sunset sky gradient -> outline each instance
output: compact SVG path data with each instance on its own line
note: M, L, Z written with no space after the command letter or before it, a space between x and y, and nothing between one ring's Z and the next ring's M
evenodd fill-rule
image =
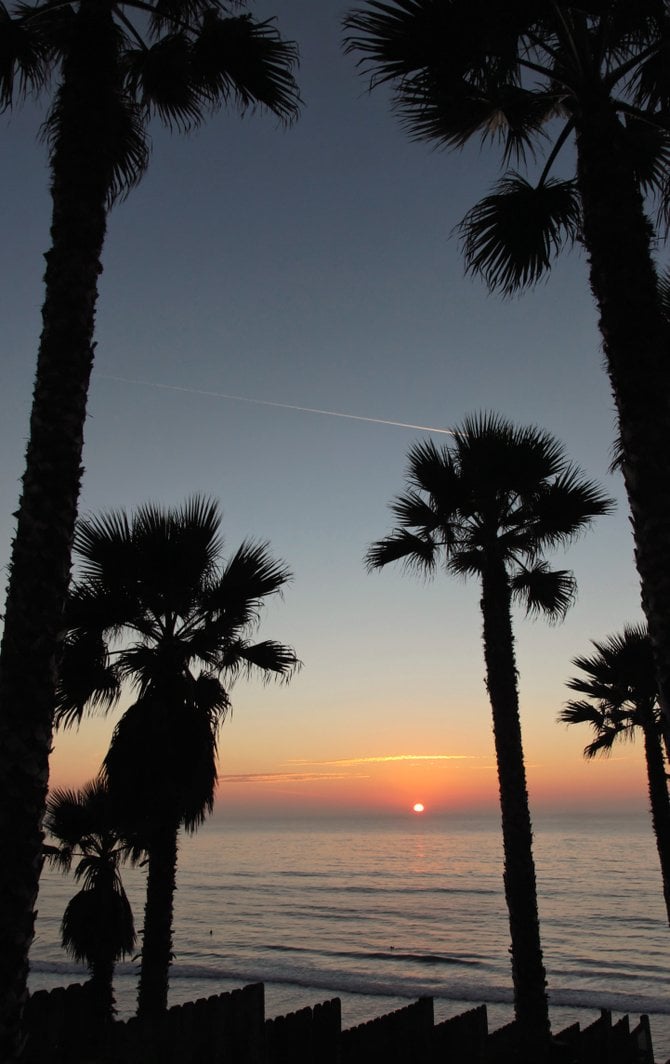
M175 505L197 490L221 500L227 551L247 537L266 540L295 574L283 600L270 604L259 634L293 644L304 666L289 686L239 682L232 692L234 712L222 729L218 812L229 815L400 812L424 802L427 815L495 809L497 790L489 709L483 678L478 586L439 576L429 584L392 570L367 576L362 561L367 545L391 529L388 501L402 489L406 450L430 428L448 430L470 413L489 408L521 424L535 423L558 435L574 460L620 504L556 564L573 568L580 588L577 603L561 627L515 617L525 747L532 808L612 811L645 808L646 792L642 743L621 745L608 760L582 761L588 731L556 724L575 654L642 615L622 483L608 471L615 428L584 257L576 250L558 263L548 283L515 301L488 297L482 285L465 277L453 228L497 176L497 151L484 146L449 155L408 141L391 113L383 90L370 95L351 58L342 54L340 21L350 5L328 0L260 0L250 8L259 17L276 15L283 35L299 42L304 113L295 127L284 131L266 116L219 113L189 138L155 129L153 160L143 183L110 216L97 320L97 350L87 423L82 511L134 506L149 499ZM0 284L5 349L0 371L0 558L8 562L27 430L42 299L43 252L48 248L49 208L46 150L36 139L44 108L33 102L2 118L4 231ZM56 737L51 780L57 785L79 785L96 773L118 714Z

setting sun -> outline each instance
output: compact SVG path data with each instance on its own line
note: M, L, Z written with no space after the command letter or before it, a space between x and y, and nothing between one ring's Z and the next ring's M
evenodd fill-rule
M416 814L423 813L425 808L423 803L418 802L413 805L413 812L418 813Z

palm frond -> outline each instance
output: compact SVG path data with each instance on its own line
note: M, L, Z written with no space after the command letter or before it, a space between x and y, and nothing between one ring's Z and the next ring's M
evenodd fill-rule
M631 79L631 86L635 105L642 109L653 113L659 111L667 113L670 109L670 33L667 27L667 16L659 23L661 31L657 38L657 46L635 70Z
M83 834L88 834L89 820L80 792L69 788L59 788L50 792L48 796L44 823L44 827L48 834L62 842L72 846L76 845Z
M664 316L668 325L670 326L670 268L666 268L660 276L658 280L658 297L660 301L660 309Z
M439 528L440 520L433 506L417 492L411 491L403 495L399 496L390 504L390 508L396 518L403 527L417 529L426 534L431 535Z
M562 723L572 724L583 723L588 723L597 731L603 727L606 721L606 715L604 711L592 703L582 700L571 700L562 708L558 715L557 720Z
M90 823L82 804L79 792L71 789L55 789L48 794L43 826L47 835L58 842L58 847L50 847L46 855L48 862L59 867L62 872L70 872L75 849L89 832Z
M84 889L89 890L94 889L98 884L99 880L106 878L111 881L115 876L116 871L115 866L115 861L110 870L105 869L105 872L111 871L112 875L100 875L101 869L101 863L98 855L91 852L87 852L80 859L74 871L73 877L76 882L82 882Z
M617 739L634 740L637 729L642 728L646 736L661 731L661 717L651 643L645 626L626 625L622 631L600 642L592 641L595 654L573 658L573 664L582 671L583 675L571 678L566 684L569 688L587 696L586 700L568 701L558 719L568 723L589 723L595 734L595 739L584 748L584 757L591 758L600 753L608 755Z
M426 3L421 0L397 0L393 3L369 0L365 8L350 12L343 21L344 31L349 31L345 37L345 54L360 53L359 64L370 78L372 87L395 80L403 85L415 75L440 63L441 49L448 49L452 40L449 5L445 4ZM446 54L443 63L445 69L457 69L448 60L453 57Z
M77 557L82 575L86 579L97 581L104 580L118 569L124 569L132 548L132 536L129 518L124 511L120 510L94 515L87 515L80 518L76 525L74 541L74 552Z
M596 701L609 712L622 707L628 697L629 691L627 683L621 684L619 677L602 662L603 669L600 673L594 663L594 669L591 676L575 676L566 681L566 686L570 689L578 692ZM583 658L576 658L572 660L572 664L586 670L589 659Z
M50 847L47 857L64 871L69 871L75 856L79 859L74 874L76 880L83 880L86 888L99 888L117 891L122 890L118 869L120 863L127 855L127 841L120 831L107 787L101 779L97 777L78 790L56 789L48 794L44 823L45 832L59 843L58 847Z
M538 485L560 474L567 464L565 450L560 442L548 432L534 426L517 426L507 419L493 412L487 411L466 417L455 433L455 447L459 477L474 486L474 494L481 498L499 495L535 495Z
M392 503L392 510L402 526L371 546L365 559L368 569L379 568L391 561L403 561L407 567L432 573L441 557L448 572L465 577L482 574L493 546L514 576L513 589L530 613L542 612L555 621L562 617L574 598L574 580L568 572L551 573L541 556L543 548L568 541L597 515L608 511L611 502L569 462L563 445L551 434L534 426L518 427L495 412L485 412L468 416L453 432L453 444L439 447L432 440L411 446L407 476L411 489Z
M454 493L458 485L458 473L454 465L451 453L448 446L439 447L433 440L429 439L415 443L409 448L406 478L414 492L425 492L434 499Z
M627 144L632 158L636 178L643 192L662 195L667 183L670 166L670 130L656 125L643 116L638 117L627 115L625 127Z
M128 89L146 110L157 115L165 125L186 131L198 125L204 116L193 78L191 44L188 37L182 33L166 34L149 47L128 49L125 55Z
M87 708L92 711L97 709L107 712L116 704L121 692L118 671L110 662L106 642L97 630L69 635L64 641L59 659L54 721L56 727L68 727L79 724Z
M40 91L44 86L48 77L49 67L48 61L49 51L48 43L40 33L34 22L26 18L19 12L12 16L6 6L0 1L0 112L12 106L16 91L21 96Z
M415 535L404 529L399 529L390 535L372 544L365 555L365 566L369 572L396 561L402 561L407 569L416 569L430 575L436 567L436 547L430 538Z
M485 565L485 552L480 546L471 546L469 547L459 547L450 553L447 564L448 571L460 577L481 576Z
M194 830L212 808L216 780L217 728L231 706L224 681L246 670L288 680L300 664L293 649L271 640L252 644L246 637L267 597L281 592L291 575L287 567L271 557L267 543L244 542L221 571L218 556L221 546L219 505L205 497L193 496L183 507L166 509L148 503L129 517L121 510L82 520L76 531L84 578L73 584L65 613L66 635L61 684L62 714L77 715L114 694L122 681L129 681L139 697L118 723L104 764L103 777L134 858L149 847L153 832L161 822Z
M53 72L63 62L71 46L73 32L76 25L76 14L72 5L61 0L41 0L37 2L25 0L18 0L13 9L14 17L25 25L45 56L47 64L47 74L46 87Z
M194 679L192 697L194 703L208 714L211 724L216 727L223 722L231 706L229 695L218 676L213 673L203 671Z
M519 174L510 172L498 182L493 193L471 208L457 228L468 272L482 276L488 287L509 295L534 284L547 274L554 258L566 246L571 246L578 237L580 229L580 206L575 182L550 179L535 187Z
M428 74L421 73L405 80L394 101L394 110L398 113L402 127L413 141L434 141L441 147L461 148L478 132L483 140L496 135L501 139L504 121L499 106L487 96L485 87L470 82L453 72L450 78L442 77L438 83L432 83ZM517 141L519 148L529 146L527 139L519 130Z
M104 103L105 121L104 154L107 165L107 181L106 198L108 207L123 200L142 178L149 162L149 150L145 128L140 108L128 94L109 90ZM61 130L68 105L65 101L66 86L64 82L59 88L42 129L42 135L47 144L50 156L54 158L62 143Z
M220 506L216 499L205 495L193 494L175 512L174 519L178 526L186 528L197 528L206 545L206 551L210 560L210 567L214 566L214 559L223 548L223 541L221 531L221 522L222 518Z
M371 87L395 81L400 97L406 84L418 74L429 75L433 83L473 69L482 70L490 61L508 81L516 68L518 37L536 20L536 6L522 0L510 0L503 8L481 0L449 0L445 2L430 0L396 0L392 3L381 0L368 0L367 7L350 12L344 20L346 53L358 53L360 66L370 78Z
M64 845L58 846L42 843L42 855L49 866L52 866L65 873L70 872L73 856L73 850L68 846Z
M406 473L409 491L392 502L391 509L404 526L415 529L418 535L430 539L435 545L440 544L448 554L459 542L462 517L467 509L468 486L454 459L454 452L447 446L441 447L429 440L415 443L410 448Z
M437 84L431 84L428 76L423 74L405 82L395 105L403 126L412 140L435 142L442 147L461 148L477 133L482 142L493 141L501 145L503 164L525 162L536 157L540 145L546 138L544 126L560 113L560 99L554 91L544 93L523 88L514 79L508 82L491 79L473 81L453 76L448 79L442 76Z
M284 122L291 122L297 117L300 101L299 91L292 73L299 59L296 45L281 38L272 20L254 21L250 15L222 18L214 7L205 13L192 45L192 62L193 80L202 100L212 107L234 100L242 111L260 105L266 108Z
M163 34L169 35L174 32L194 25L212 5L210 0L150 0L151 12L149 17L151 38L156 39ZM227 0L226 8L238 7L244 4L247 0Z
M99 579L85 578L71 583L63 621L64 627L72 639L91 639L94 632L107 641L121 634L125 627L139 624L144 612L141 600L138 594L138 582L134 569L126 570L117 563L113 567L118 579Z
M537 144L543 137L543 126L560 111L560 103L547 68L549 89L528 88L521 84L519 56L521 39L537 20L537 7L523 2L506 3L505 8L476 0L472 3L455 0L445 3L399 0L395 4L370 2L365 9L353 11L345 20L345 52L358 53L361 70L369 77L371 89L390 82L394 91L392 106L411 139L432 141L447 147L461 147L474 135L501 142L505 162L535 154Z
M610 755L617 739L621 738L623 734L628 734L628 737L633 738L633 733L623 733L618 729L611 725L606 725L593 740L584 747L583 756L588 760L595 758L599 753L606 757Z
M666 268L660 276L658 286L659 296L662 312L667 324L670 325L670 268Z
M118 105L114 114L109 116L106 144L111 158L112 177L107 198L109 207L123 200L141 180L148 166L150 153L149 145L140 107L127 94L118 97Z
M600 754L608 756L617 740L626 732L630 738L630 729L617 719L613 719L608 707L600 703L573 700L567 703L560 712L558 716L559 722L566 723L570 725L584 723L589 724L596 737L583 748L583 756L587 759L591 759Z
M114 834L115 829L113 811L110 804L108 791L103 781L97 776L77 790L66 788L57 788L49 792L45 825L48 832L60 841L75 846L80 846L82 840L94 835Z
M144 602L158 614L165 609L185 615L200 594L203 584L215 573L217 557L221 548L220 530L220 514L217 502L206 497L194 496L181 507L165 508L156 504L147 504L136 509L131 526L131 551L136 575Z
M567 681L567 686L607 706L610 713L636 713L642 717L649 714L659 698L652 647L646 626L638 625L625 625L621 633L616 633L601 641L592 641L595 653L590 656L582 655L572 659L572 664L583 673Z
M175 638L156 643L135 642L127 645L119 652L116 663L116 669L120 677L130 685L140 699L145 697L149 691L162 688L166 684L182 689L188 682L187 677L192 654L190 646L185 642Z
M503 147L502 160L504 165L514 162L525 162L536 155L538 142L546 138L544 128L547 123L561 113L560 97L554 92L540 92L536 89L530 90L516 84L503 84L499 87L494 83L491 88L490 113L482 130L482 137L499 141Z
M221 542L219 534L220 516L217 503L205 497L195 496L180 508L170 509L151 504L139 507L131 520L123 510L80 519L76 529L75 548L83 578L76 586L67 611L70 625L91 626L98 610L100 622L109 630L115 625L119 631L125 624L140 627L140 618L148 609L158 615L165 611L187 615L202 592L202 584L214 573Z
M532 502L532 515L528 515L537 545L556 545L569 542L590 525L594 517L610 514L615 508L615 501L604 494L597 484L584 478L582 471L576 466L567 466L556 479L541 488Z
M210 715L211 706L198 704L193 698L193 682L171 689L153 690L130 706L117 725L103 763L102 775L107 785L124 834L136 839L143 848L149 848L156 831L177 830L180 823L192 831L201 823L213 806L216 777L216 729Z
M285 586L292 580L292 572L283 562L273 559L269 552L269 543L244 541L229 560L220 574L212 583L204 597L203 605L208 614L220 615L219 621L227 630L242 629L257 622L263 600L274 595L281 595Z
M265 681L275 678L288 681L300 667L301 663L297 657L293 648L268 639L253 645L239 639L227 645L219 660L223 669L234 677L242 667L251 672L258 670Z
M512 575L511 584L513 598L521 602L529 615L543 614L551 621L561 621L573 603L576 595L576 582L572 572L565 570L550 570L546 562L538 562L534 566L520 569Z
M66 908L61 925L61 944L73 958L91 965L100 960L118 960L134 951L136 939L132 911L125 892L100 890L95 888L85 888L73 897Z

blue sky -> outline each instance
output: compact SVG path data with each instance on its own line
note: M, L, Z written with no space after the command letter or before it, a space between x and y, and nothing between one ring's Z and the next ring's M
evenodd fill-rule
M292 758L309 762L403 753L460 754L492 764L489 712L483 685L477 586L443 578L427 585L391 570L368 577L361 566L366 546L391 527L387 503L401 487L407 449L422 434L408 429L223 399L218 393L438 427L454 426L468 413L487 409L555 432L576 462L621 500L617 515L604 519L560 561L575 568L579 600L562 628L518 620L517 637L525 737L532 779L555 778L555 801L564 781L609 781L600 795L625 779L644 805L641 746L597 767L580 762L586 735L555 724L572 658L597 639L641 617L622 483L608 473L614 418L583 254L576 250L559 261L547 283L518 299L501 301L465 275L452 229L497 176L498 152L484 145L451 154L409 142L390 111L384 91L372 93L341 46L341 20L349 5L326 0L262 0L250 8L259 17L276 15L283 35L299 42L304 113L290 130L261 114L218 113L192 136L172 136L155 126L152 163L142 183L110 216L97 319L97 352L87 421L82 511L135 505L148 499L175 504L197 490L221 499L227 543L233 548L245 537L268 540L295 572L294 583L264 618L263 634L294 644L305 666L289 688L240 685L233 693L235 713L222 734L223 773L274 773L278 785L259 785L259 801L273 802ZM48 246L49 202L45 148L35 139L44 110L33 102L0 119L3 149L4 252L0 258L4 356L0 365L0 557L6 566L18 494L40 322L42 255ZM55 773L62 762L93 772L111 726L108 722L56 743ZM336 803L349 800L325 780L320 791Z

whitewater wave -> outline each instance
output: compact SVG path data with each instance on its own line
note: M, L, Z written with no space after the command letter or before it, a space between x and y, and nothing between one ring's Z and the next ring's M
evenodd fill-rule
M388 951L350 951L321 949L317 951L306 947L278 945L269 944L264 946L265 950L291 954L302 954L317 957L328 957L360 960L405 961L412 963L431 965L457 965L478 967L483 963L482 959L474 958L470 955L466 956L453 955L447 956L423 952L419 953L397 951L392 949Z
M216 994L220 983L242 986L251 983L262 982L288 989L313 990L315 1004L320 993L356 995L362 997L390 997L413 1000L425 995L444 1002L470 1002L474 1004L512 1004L513 997L511 987L493 983L486 985L465 979L400 981L383 977L371 978L341 971L311 970L303 974L255 964L214 966L210 964L175 964L171 973L172 989L181 984L188 994L188 984L196 983L207 988L206 994ZM552 986L549 992L550 1006L595 1011L604 1008L634 1016L641 1014L670 1016L670 1003L666 997L644 993ZM59 976L64 983L87 979L86 968L67 961L59 962L37 962L31 969L37 975ZM135 981L138 974L137 965L124 961L116 967L117 992L131 980Z

